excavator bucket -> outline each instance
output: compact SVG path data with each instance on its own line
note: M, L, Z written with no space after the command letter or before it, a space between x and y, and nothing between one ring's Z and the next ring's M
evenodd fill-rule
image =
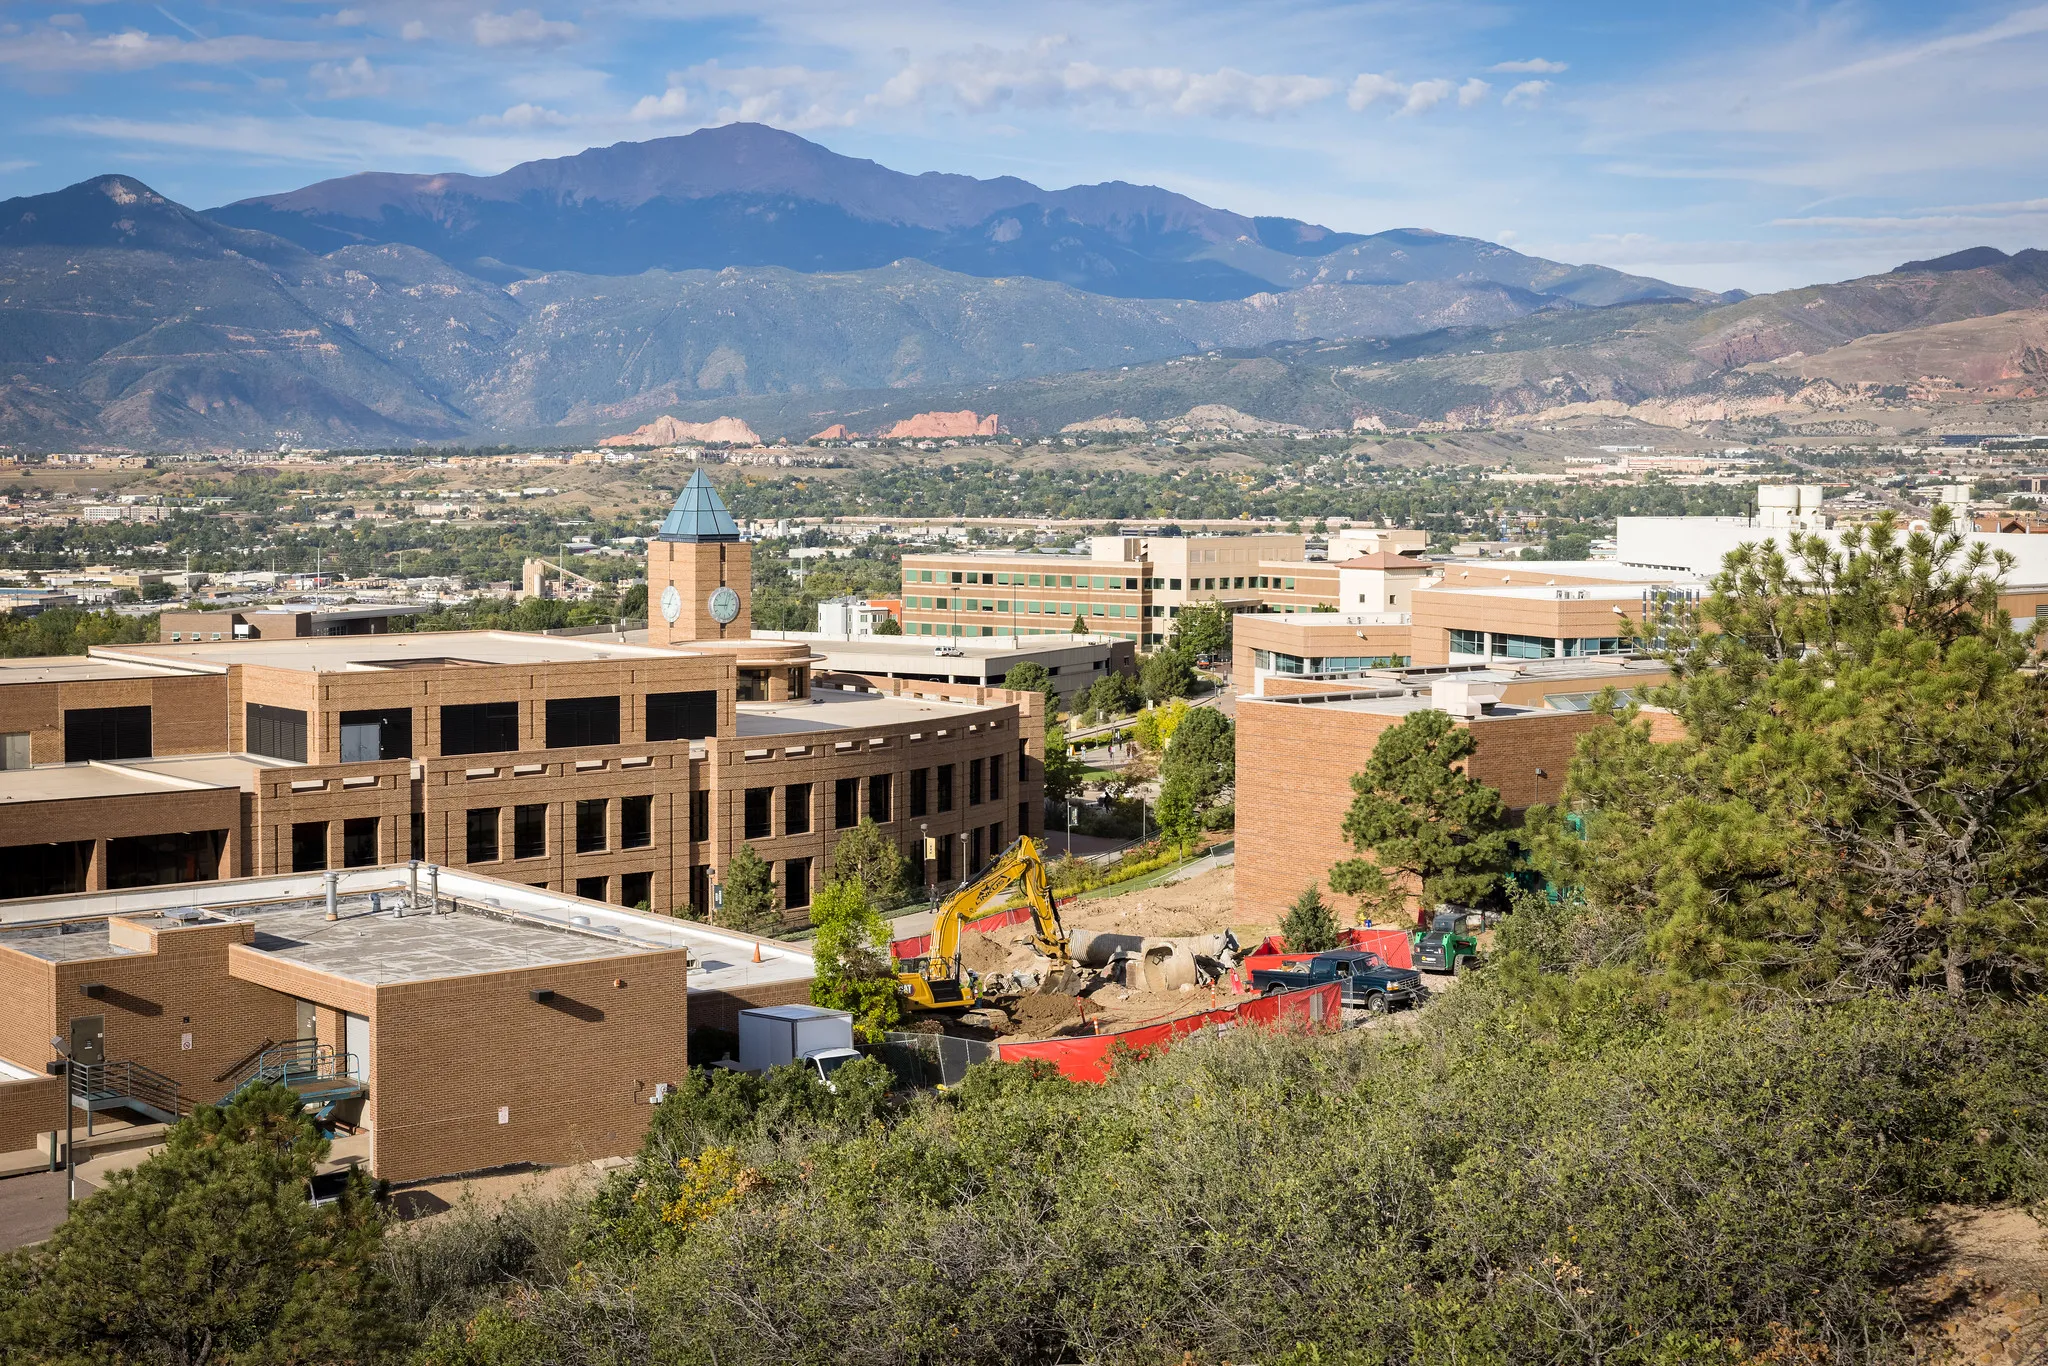
M1036 989L1037 993L1070 996L1077 994L1085 983L1081 971L1069 964L1052 964L1042 974Z

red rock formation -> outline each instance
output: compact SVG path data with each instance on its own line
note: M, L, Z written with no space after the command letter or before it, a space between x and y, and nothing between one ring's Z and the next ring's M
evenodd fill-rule
M998 416L992 413L983 418L970 409L956 412L926 412L900 422L878 435L883 439L900 439L955 438L998 435L1000 430Z
M692 441L722 443L737 445L759 445L761 439L743 420L722 416L709 423L683 422L670 415L664 415L632 432L605 438L598 443L604 447L666 445Z
M839 440L851 439L854 434L843 425L836 423L812 436L807 440L814 441Z

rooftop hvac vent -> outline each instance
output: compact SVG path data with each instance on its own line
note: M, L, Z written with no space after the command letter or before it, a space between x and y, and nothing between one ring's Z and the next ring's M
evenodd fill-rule
M182 923L190 923L203 919L205 915L204 911L196 907L168 909L162 913L164 918L171 921Z

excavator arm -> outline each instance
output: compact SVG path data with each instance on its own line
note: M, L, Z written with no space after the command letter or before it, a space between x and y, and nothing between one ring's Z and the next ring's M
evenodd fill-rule
M1034 839L1022 835L978 879L947 898L938 911L933 928L932 960L950 964L957 958L961 928L994 912L984 908L1021 884L1033 915L1035 949L1046 956L1065 961L1068 955L1068 939L1047 889L1043 863Z
M987 907L1021 885L1033 915L1034 949L1064 968L1070 966L1069 940L1047 888L1042 858L1034 840L1024 835L1011 844L979 878L945 899L934 919L931 948L920 972L899 972L899 983L913 1004L926 1009L973 1006L975 997L962 978L959 954L961 927L995 913Z

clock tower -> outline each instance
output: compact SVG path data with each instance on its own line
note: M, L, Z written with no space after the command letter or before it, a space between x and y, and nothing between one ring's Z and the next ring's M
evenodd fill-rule
M656 535L648 542L649 643L658 646L683 645L699 640L740 639L750 637L750 547L740 540L737 525L702 469L693 472Z

